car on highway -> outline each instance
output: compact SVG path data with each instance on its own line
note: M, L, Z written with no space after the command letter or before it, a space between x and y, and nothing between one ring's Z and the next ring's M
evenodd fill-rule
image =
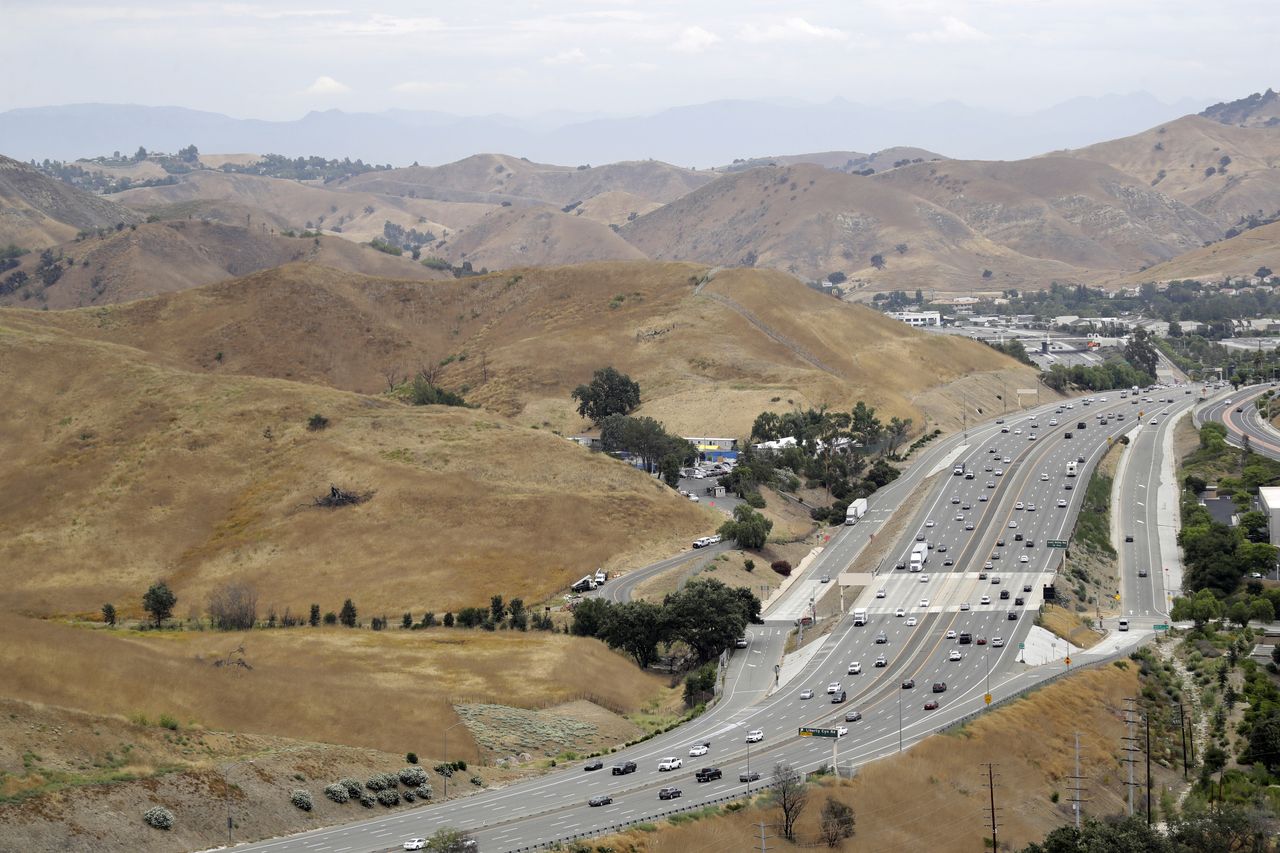
M935 526L935 522L931 519L930 519L926 521L925 526L927 528L932 528Z
M598 807L614 803L610 795L605 794L591 797L588 801L588 805L591 807Z
M894 616L900 618L905 617L906 613L904 608L899 607L894 610Z
M948 546L945 544L939 544L935 550L940 553L944 553L948 551Z
M998 575L992 575L990 578L990 583L993 585L998 585L1002 582Z
M832 704L840 704L846 701L847 695L847 691L842 690L832 696L831 701Z
M681 768L683 763L681 758L675 757L665 757L659 761L658 768L659 772L664 772L676 770Z
M1002 600L1009 600L1011 593L1006 589L1001 590L999 597Z
M1018 619L1018 615L1016 611L1008 611L1007 618L1010 621L1015 621Z
M1017 501L1015 505L1014 509L1020 511L1025 509L1025 504L1021 501Z
M945 692L947 688L946 682L934 682L932 685L932 692L936 694Z
M743 783L757 781L760 779L761 774L757 771L744 772L739 774L739 782Z
M1138 573L1138 577L1148 577L1148 569L1145 567L1140 567Z
M968 611L972 608L969 602L962 602L959 606L959 611Z
M949 652L948 659L950 661L958 661L962 660L963 656L961 652L957 649L954 649Z
M908 678L901 683L901 689L913 689L915 685L915 681L914 678Z
M661 800L669 800L682 796L682 791L678 787L668 786L660 789L658 793L658 798Z
M637 766L634 761L625 761L614 765L611 769L611 775L625 775L631 773L636 772Z
M418 837L416 838L412 838L403 843L403 849L407 851L418 851L426 849L427 841L425 838Z
M993 569L994 565L993 561L988 560L983 566L988 570ZM999 581L994 581L997 582Z
M875 640L875 644L887 644L887 635L882 631L876 635Z
M883 654L877 657L873 665L878 668L883 668L887 666L887 659Z
M954 629L948 629L945 635L945 639L957 639L957 631Z
M1026 511L1031 512L1036 511L1036 505L1033 503L1029 503L1026 508Z
M1019 557L1020 563L1028 563L1029 559L1028 555L1024 554Z
M1009 529L1015 529L1019 526L1016 520L1010 520L1007 525Z
M1040 478L1041 481L1048 481L1049 477L1047 473L1041 473Z
M923 583L927 583L930 578L928 574L920 574L919 582Z
M987 645L987 640L984 636L979 636L976 640L976 645Z
M764 737L764 734L762 730L757 729L751 731L746 735L745 742L748 743L755 743L763 741Z
M967 522L965 525L965 531L972 531L974 528L974 522Z
M1028 593L1032 591L1032 584L1028 583L1023 583L1023 591Z
M979 501L982 502L988 502L988 496L985 494L980 494L979 497Z
M930 605L930 600L927 598L921 598L918 605L921 608L928 608Z
M1059 498L1056 503L1058 508L1064 508L1068 505L1066 499Z
M927 711L937 710L939 707L939 702L936 700L930 700L924 703L923 709Z
M913 616L906 619L905 625L908 627L915 627L917 624L917 618Z
M735 647L740 649L748 647L748 638L745 636L735 639Z
M838 682L831 682L826 689L827 694L833 694L838 692L842 689L842 685Z
M887 590L882 588L877 591L875 597L878 599L882 599L886 598Z
M980 600L980 604L985 605L989 605L991 602L990 596L986 595L983 595Z
M916 536L916 541L921 542L925 541L925 535L924 531L919 531Z
M824 574L819 581L824 584L825 584L830 582L830 578L829 574Z
M1003 457L1002 462L1005 464L1009 464L1011 460L1010 457L1005 456L1007 457Z
M949 557L943 561L943 566L954 566L954 560Z
M1037 435L1035 434L1031 434L1027 437L1029 441L1033 441L1037 440Z
M862 670L861 662L855 660L848 665L847 673L852 675L861 674Z
M996 636L991 639L991 646L994 647L999 648L1004 646L1004 641L1002 637Z
M595 759L584 765L584 771L594 771L602 769L604 763L599 759Z
M1073 484L1069 482L1065 482L1067 483L1064 483L1064 490L1072 490L1073 488Z
M994 476L998 477L1002 477L1004 474L1004 470L999 468L994 471Z
M1023 596L1016 596L1014 600L1015 605L1020 606L1025 605L1025 600Z
M692 757L696 757L706 755L709 750L709 742L703 742L691 746L688 753Z
M800 692L799 697L802 700L809 700L813 698L814 694L814 690L811 688L806 688Z
M1125 534L1125 542L1130 543L1134 542L1134 538L1133 534Z
M720 779L722 778L722 771L716 767L705 767L696 771L695 778L697 782L702 783Z
M1022 533L1017 533L1014 537L1014 541L1023 541L1024 538Z
M964 514L957 514L954 518L955 521L959 522L963 522L965 518Z
M861 721L862 715L860 711L856 710L851 710L846 713L844 718L846 722L854 722Z
M971 510L971 505L968 503L966 503L962 505L961 509L967 511Z
M952 504L960 504L961 500L959 496L952 496L951 501Z

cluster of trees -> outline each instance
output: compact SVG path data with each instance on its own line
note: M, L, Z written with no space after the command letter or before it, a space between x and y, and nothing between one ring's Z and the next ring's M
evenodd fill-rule
M1056 363L1047 371L1041 373L1041 381L1053 390L1061 392L1071 388L1089 391L1101 391L1134 386L1145 386L1154 382L1154 374L1148 374L1136 368L1123 358L1117 356L1107 359L1104 364L1095 366L1075 365L1068 367Z
M657 661L659 645L669 648L678 642L687 647L698 665L713 660L742 636L747 624L761 624L759 599L749 589L729 587L717 580L694 578L677 591L667 595L661 604L639 601L616 604L598 598L584 599L575 606L571 631L574 635L595 637L629 655L644 669Z
M383 235L387 243L414 253L413 257L416 261L420 256L420 248L425 245L436 241L436 236L432 231L421 232L414 228L406 229L402 226L389 221L384 221Z
M414 405L441 405L461 407L469 406L464 397L456 393L440 387L430 380L425 372L419 372L414 378L408 388L408 400Z
M1188 808L1161 826L1148 824L1145 818L1137 816L1102 820L1087 818L1079 829L1072 825L1064 825L1054 830L1041 842L1033 843L1022 849L1021 853L1173 853L1230 853L1234 851L1255 851L1261 853L1272 849L1270 837L1274 822L1265 809L1234 803L1215 802L1201 808Z
M872 302L877 308L887 311L903 310L913 307L920 307L924 305L925 301L922 289L917 289L912 297L903 291L897 290L886 293L882 292L873 295Z
M1208 375L1221 369L1223 376L1237 386L1262 381L1280 373L1280 347L1258 348L1246 352L1236 349L1229 349L1221 344L1200 335L1183 335L1171 324L1169 338L1158 341L1159 348L1183 370L1193 375Z
M632 417L620 414L614 414L605 418L600 424L602 446L605 451L611 453L626 452L639 458L648 472L659 472L664 481L674 489L678 486L681 467L695 463L698 457L697 449L686 439L668 432L662 423L648 417Z
M326 183L338 181L371 171L388 170L393 167L389 164L384 165L366 164L360 159L353 161L348 158L340 160L316 156L292 158L277 154L267 154L254 163L243 165L228 163L220 167L223 172L267 176L302 181L322 180Z
M1021 340L1014 338L1004 342L987 341L988 346L1009 356L1014 358L1024 364L1031 366L1036 366L1034 362L1028 354Z

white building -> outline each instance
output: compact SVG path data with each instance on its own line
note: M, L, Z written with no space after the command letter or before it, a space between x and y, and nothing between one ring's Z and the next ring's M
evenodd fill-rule
M1270 541L1273 545L1280 542L1280 487L1259 487L1259 501L1263 511L1269 516L1269 531Z
M912 312L901 311L897 312L889 312L888 316L914 327L935 326L941 326L941 313L936 311L932 312Z

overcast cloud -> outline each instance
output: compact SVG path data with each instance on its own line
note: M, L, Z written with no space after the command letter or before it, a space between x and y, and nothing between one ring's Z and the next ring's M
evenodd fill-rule
M1271 36L1280 30L1280 4L1270 0L1235 0L1214 4L1177 0L832 0L821 2L762 2L758 0L479 0L439 3L284 0L269 3L0 0L0 15L8 34L0 108L88 102L186 106L241 117L291 120L311 110L435 109L464 114L528 114L556 110L601 114L631 114L724 98L846 99L869 103L959 101L1026 113L1076 96L1147 91L1166 101L1235 98L1274 85Z

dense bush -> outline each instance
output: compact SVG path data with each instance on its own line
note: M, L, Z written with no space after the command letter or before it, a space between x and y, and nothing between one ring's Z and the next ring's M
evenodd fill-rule
M407 787L413 787L424 784L428 781L427 773L423 768L416 766L407 766L398 773L399 782Z
M395 774L383 773L381 774L375 774L366 781L365 785L370 791L379 792L389 789L395 788L398 783L398 779Z
M396 805L400 802L400 794L394 790L380 790L377 795L377 801L388 808Z
M415 795L412 790L406 790L400 794L400 795L405 802L413 802L415 799Z
M427 784L421 784L414 789L414 793L422 800L427 801L433 799L433 789L431 785Z
M171 811L166 808L159 806L155 806L143 813L144 821L151 827L163 830L168 830L174 825L174 817Z
M367 808L371 808L375 804L376 800L374 796L368 792L364 792L359 795L359 801L361 805Z
M295 807L308 812L312 810L313 806L312 798L309 792L303 789L294 789L290 795L290 801Z
M325 796L332 801L340 804L348 802L351 797L347 787L344 784L340 783L333 783L325 787L324 792Z
M347 777L339 780L338 784L342 785L347 791L350 797L354 798L359 797L362 791L363 787L362 783L354 778Z

